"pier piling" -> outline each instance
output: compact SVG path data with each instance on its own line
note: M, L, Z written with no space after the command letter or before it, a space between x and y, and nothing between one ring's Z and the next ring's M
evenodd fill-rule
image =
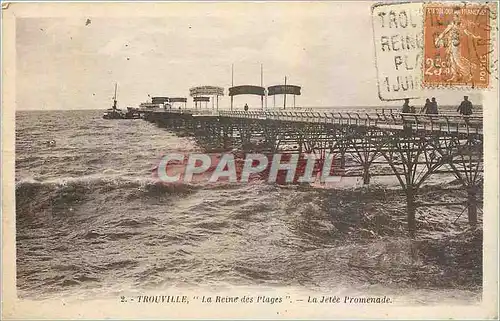
M206 149L234 149L246 152L312 153L323 159L328 152L341 162L333 166L342 169L341 176L361 176L365 185L370 184L372 177L394 175L397 179L406 197L406 208L409 237L415 238L417 232L416 209L422 206L446 206L446 202L432 203L417 203L416 198L420 189L430 176L442 173L452 173L467 191L468 222L470 226L476 226L478 222L477 209L477 194L482 181L483 155L482 117L468 117L466 122L463 116L413 115L391 113L390 117L386 114L327 113L276 111L242 111L222 110L205 113L201 110L163 110L159 111L142 111L145 119L176 131L186 131L195 137L200 145ZM358 164L359 170L347 170L355 165L346 162L347 156ZM390 172L378 170L383 164ZM378 171L372 167L376 162Z

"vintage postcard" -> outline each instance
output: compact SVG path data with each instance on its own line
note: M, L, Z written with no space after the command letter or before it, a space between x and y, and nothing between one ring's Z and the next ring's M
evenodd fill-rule
M479 2L262 1L252 2L171 2L20 2L2 3L2 170L2 319L294 319L498 319L498 4Z

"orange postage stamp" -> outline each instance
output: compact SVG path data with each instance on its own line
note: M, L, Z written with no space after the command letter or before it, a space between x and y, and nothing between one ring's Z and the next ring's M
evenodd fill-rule
M486 88L490 85L491 63L490 53L492 52L491 35L491 27L490 23L492 14L496 14L491 6L485 4L429 3L424 5L424 50L423 83L424 87L439 87L444 86L449 87Z

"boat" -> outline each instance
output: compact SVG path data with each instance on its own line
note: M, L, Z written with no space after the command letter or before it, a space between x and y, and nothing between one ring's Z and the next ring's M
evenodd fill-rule
M103 119L125 119L124 115L120 109L116 109L110 108L103 114Z
M107 110L103 115L103 119L125 119L125 114L123 113L121 109L117 108L117 85L115 82L115 91L113 100L113 104L112 108L107 109Z

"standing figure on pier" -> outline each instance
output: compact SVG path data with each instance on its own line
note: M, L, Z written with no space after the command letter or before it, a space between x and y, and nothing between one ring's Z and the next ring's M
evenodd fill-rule
M435 97L432 97L431 106L431 110L430 114L436 114L437 116L438 112L438 105Z
M409 100L410 99L406 98L405 97L403 106L402 111L402 113L409 113L411 112L411 108L409 104Z
M244 109L246 111L248 111L249 108L247 104L245 104Z
M432 109L432 105L430 99L427 98L424 106L421 111L421 113L430 114L431 114Z
M461 103L457 109L457 113L458 112L463 115L467 116L472 114L473 105L472 104L468 99L468 96L464 96L464 100Z

